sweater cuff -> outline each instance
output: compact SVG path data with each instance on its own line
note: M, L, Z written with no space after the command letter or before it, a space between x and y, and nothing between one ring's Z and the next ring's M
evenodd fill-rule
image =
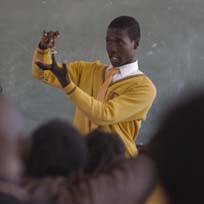
M37 51L38 53L43 54L47 54L49 52L49 48L44 50L39 48L38 46Z
M71 95L76 89L77 88L75 84L72 82L70 82L64 89L64 90L67 95Z

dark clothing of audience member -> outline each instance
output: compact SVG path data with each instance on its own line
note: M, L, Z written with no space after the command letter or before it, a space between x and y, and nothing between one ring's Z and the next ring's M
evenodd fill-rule
M0 193L0 203L3 204L21 204L23 203L16 198L17 197L12 196L2 193Z
M3 193L0 193L0 203L3 204L58 204L56 203L51 202L47 203L48 202L44 203L46 202L33 202L29 201L25 202L19 200L15 197L14 196Z
M86 169L86 173L91 175L91 174L107 170L116 161L125 157L125 147L118 135L102 132L98 130L96 130L87 135L86 139L88 150L88 164Z
M183 204L204 203L203 193L204 173L204 159L203 161L204 150L203 146L204 142L203 134L204 130L203 118L204 112L204 97L203 90L200 90L201 95L196 95L186 98L181 102L172 107L164 119L161 126L149 145L149 154L156 162L158 168L160 181L165 189L169 199L169 203L174 204Z

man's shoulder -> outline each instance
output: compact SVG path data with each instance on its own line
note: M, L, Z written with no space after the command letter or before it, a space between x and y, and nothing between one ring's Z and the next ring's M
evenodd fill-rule
M153 87L156 91L156 87L155 84L150 77L144 74L143 77L144 83L149 84L149 86Z
M132 76L129 78L123 81L123 85L124 84L129 88L127 89L134 92L136 89L138 92L138 89L145 90L148 92L150 92L155 93L152 95L156 95L156 87L152 80L145 74L141 74L133 76Z
M151 78L147 75L143 73L143 74L136 75L132 77L131 78L132 82L136 84L147 84L151 86L154 86L155 88L155 85Z
M125 78L121 80L118 81L126 84L128 83L137 85L142 84L150 84L154 86L154 84L152 80L151 81L150 77L145 74L141 73L142 74L133 75Z
M86 61L80 60L78 61L74 61L70 63L70 65L74 65L86 67L93 67L91 68L96 67L105 67L109 66L103 63L99 60L93 61Z
M155 97L157 92L157 91L156 87L154 83L150 78L150 77L145 74L142 74L138 79L137 84L138 82L139 87L140 87L145 90L152 93Z

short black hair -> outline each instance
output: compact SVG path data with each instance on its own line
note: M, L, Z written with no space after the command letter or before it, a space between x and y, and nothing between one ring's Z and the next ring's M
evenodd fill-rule
M135 18L128 16L120 16L116 18L109 24L108 29L113 28L125 30L129 31L128 32L129 38L132 40L137 40L139 41L141 37L141 33L140 26L138 22Z
M69 177L72 173L85 167L87 162L87 149L85 139L81 136L79 132L67 122L57 119L48 121L48 122L40 126L32 133L31 138L31 148L28 156L26 160L26 168L28 176L37 178L41 177L50 176L64 176Z
M200 203L204 202L203 195L203 191L202 187L204 183L204 161L203 157L204 153L204 147L203 149L204 139L203 135L204 131L203 117L204 115L204 94L203 90L200 90L200 94L188 97L184 97L184 101L180 102L172 107L164 118L163 122L155 135L149 145L149 154L156 162L158 168L160 180L165 188L171 202L170 203L178 204L196 203Z
M97 173L102 171L106 171L113 163L115 161L125 156L125 147L119 136L115 134L107 133L97 130L94 131L87 135L86 139L88 148L88 164L86 169L86 173L88 174Z

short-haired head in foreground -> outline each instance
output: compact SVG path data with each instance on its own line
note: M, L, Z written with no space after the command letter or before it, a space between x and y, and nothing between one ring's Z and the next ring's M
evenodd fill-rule
M153 138L149 146L149 154L157 163L160 179L169 196L170 202L176 204L204 203L203 192L202 187L204 183L204 158L203 160L204 150L203 146L204 142L204 136L203 138L204 129L203 121L204 111L204 97L203 90L201 90L201 94L192 96L188 98L171 108L163 122L157 133Z
M49 176L61 176L70 177L74 173L84 169L87 162L87 150L85 140L80 134L77 130L68 123L58 119L54 119L44 124L39 127L32 133L31 144L31 149L28 157L26 162L27 174L32 177L37 178Z
M96 130L92 132L86 137L86 138L88 149L88 165L86 171L88 174L97 173L103 171L104 171L110 167L113 163L119 159L124 158L125 154L125 147L118 135L107 133L97 130Z

